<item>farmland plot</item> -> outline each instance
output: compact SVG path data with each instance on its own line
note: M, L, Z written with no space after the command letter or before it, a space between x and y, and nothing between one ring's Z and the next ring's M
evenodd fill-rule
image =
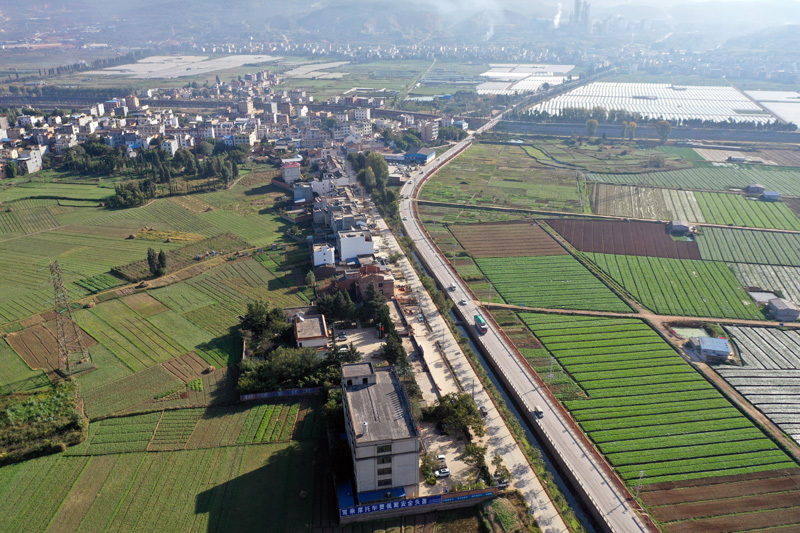
M574 258L568 255L552 256L501 258L480 258L475 261L506 302L510 304L545 308L549 307L614 311L623 312L631 311L628 306L597 278Z
M0 340L0 393L25 392L33 390L45 386L49 386L50 382L42 370L32 370L14 350L7 344L6 340Z
M668 482L797 467L794 462L689 365L651 328L639 320L528 314L519 316L590 397L563 402L578 422L627 483L632 485L638 482L640 472L644 472L643 484Z
M305 531L310 529L314 489L314 451L311 443L292 442L282 444L229 447L205 450L186 450L157 453L126 453L112 456L76 457L57 455L35 459L0 469L0 532L41 531L241 531L262 529L264 512L270 517L270 525L277 531Z
M652 517L656 519L665 533L704 533L710 531L740 531L760 529L768 525L774 526L767 531L795 531L800 523L800 517L796 512L800 490L800 472L795 468L786 470L774 470L734 476L722 476L714 478L643 485L639 496L647 507Z
M581 251L586 252L686 259L700 259L701 255L696 242L676 241L667 233L665 225L653 222L562 219L550 219L545 221L576 248Z
M597 184L594 189L594 197L593 202L595 211L599 214L623 217L652 219L656 220L673 220L677 219L697 223L701 223L705 221L692 191L680 191L669 189L658 189L615 185Z
M701 257L708 260L741 263L748 263L793 266L800 266L800 235L774 232L764 232L723 228L703 228L703 233L697 237L697 244L699 248Z
M800 219L783 203L764 202L760 200L747 199L740 195L701 192L694 193L706 222L710 224L716 224L758 228L770 228L800 231Z
M490 145L475 143L429 180L421 191L421 199L450 202L468 205L506 205L536 209L543 208L571 212L582 212L581 193L575 170L545 166L530 156L518 145Z
M560 245L536 223L502 223L500 224L486 224L474 225L452 224L447 227L472 257L502 257L525 256L563 255L569 253Z
M743 367L715 366L717 373L786 433L800 444L800 405L797 401L800 390L800 331L782 331L770 328L749 328L728 326L726 329L738 350Z
M795 302L800 301L800 268L796 267L775 266L740 263L729 263L729 266L744 287L750 287L757 288L771 292L779 291L788 299Z
M659 314L687 316L699 316L763 320L764 316L724 263L717 262L600 254L587 254L595 263L644 305Z
M763 170L749 166L731 166L729 167L695 168L691 169L633 174L605 174L595 173L587 174L586 180L607 183L637 185L648 185L660 187L685 188L691 188L713 190L744 189L748 184L761 183L769 190L774 190L792 196L800 196L800 170Z

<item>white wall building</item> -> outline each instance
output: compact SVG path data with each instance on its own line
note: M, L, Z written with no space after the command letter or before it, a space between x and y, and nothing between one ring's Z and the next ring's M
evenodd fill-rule
M335 263L335 249L332 245L325 243L327 244L314 244L312 252L313 267L316 267L324 265L331 265Z
M339 231L337 234L337 246L342 261L353 261L360 255L374 255L374 243L371 235L369 231Z

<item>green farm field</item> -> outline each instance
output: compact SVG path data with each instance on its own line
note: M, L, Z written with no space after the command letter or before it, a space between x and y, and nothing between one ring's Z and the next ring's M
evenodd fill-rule
M521 145L486 144L476 143L431 178L422 190L420 199L471 205L492 205L573 212L583 212L581 198L582 194L575 170L542 165L527 153Z
M735 263L749 263L788 266L800 266L800 234L796 234L722 228L703 228L702 233L696 238L702 259Z
M586 253L588 257L646 307L659 314L686 316L698 316L763 320L764 316L739 283L729 268L723 263L709 261Z
M748 199L740 195L699 192L693 193L707 223L757 228L770 228L800 231L800 218L788 207L782 203L765 202L758 200Z
M798 467L796 463L677 354L655 331L639 320L523 313L520 317L583 390L588 398L565 401L565 405L591 439L629 485L635 485L643 471L642 484L696 479Z
M628 174L614 173L600 173L594 172L587 175L587 180L616 184L647 185L676 188L688 188L713 190L744 189L748 184L761 183L769 190L774 190L789 195L800 196L800 170L779 169L765 170L760 168L733 166L731 167L704 167L681 170L652 172Z
M616 295L571 255L555 255L551 256L501 258L479 258L475 261L505 301L509 304L543 308L579 309L624 312L630 311L628 305Z
M310 531L314 485L314 454L312 442L295 442L276 444L237 446L153 453L141 452L91 456L68 456L61 454L35 459L0 469L0 531L14 532L123 531L230 531L257 530L262 527L265 512L274 531Z

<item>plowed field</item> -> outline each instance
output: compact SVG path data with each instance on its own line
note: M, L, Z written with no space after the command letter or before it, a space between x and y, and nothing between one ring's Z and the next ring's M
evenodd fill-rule
M545 221L580 251L600 253L683 259L701 259L697 244L693 242L674 240L666 231L665 224L631 221L610 221L567 219L554 219Z
M535 223L518 223L481 224L471 225L452 225L448 228L473 258L496 257L510 257L560 255L568 254L566 250L540 227Z
M726 476L686 481L643 485L640 497L648 507L653 518L663 524L663 532L747 531L767 527L793 526L795 531L800 530L800 513L796 512L800 504L800 469L786 469L731 476Z
M59 364L58 357L59 351L55 320L41 324L36 324L21 331L9 334L6 338L8 343L26 362L32 369L42 369L49 373L58 369ZM84 344L88 348L97 342L90 336L80 329Z

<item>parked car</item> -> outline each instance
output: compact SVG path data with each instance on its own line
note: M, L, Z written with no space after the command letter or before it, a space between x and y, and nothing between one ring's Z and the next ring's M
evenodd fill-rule
M496 483L499 488L504 488L508 487L510 483L509 480L501 478L495 474L495 475L492 476Z
M446 466L446 457L444 454L440 454L436 456L436 459L440 462L442 466Z
M480 406L479 409L479 411L482 417L486 417L488 415L488 411L484 406Z
M336 336L337 341L347 341L348 339L347 335L345 333L341 333Z
M436 478L444 478L449 476L450 472L448 468L442 468L440 469L435 471L434 474Z

